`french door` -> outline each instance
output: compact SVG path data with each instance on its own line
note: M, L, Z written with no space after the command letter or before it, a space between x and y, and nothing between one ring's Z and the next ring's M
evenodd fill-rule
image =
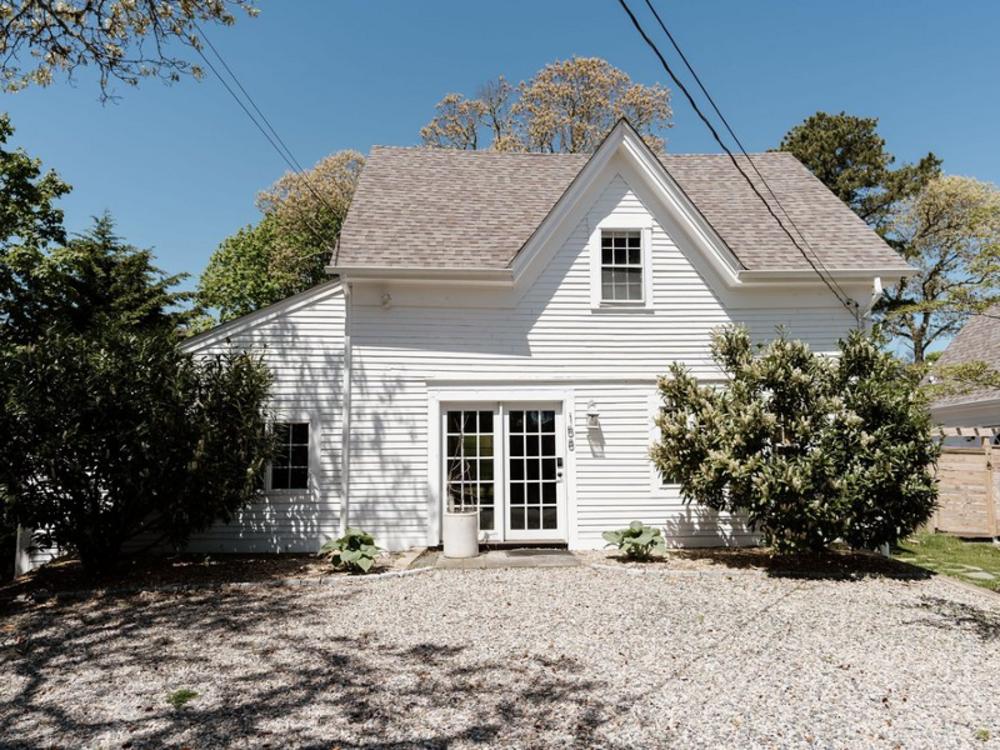
M487 541L566 540L565 434L561 404L532 402L447 404L442 410L444 445L443 477L445 508L478 507L482 540Z

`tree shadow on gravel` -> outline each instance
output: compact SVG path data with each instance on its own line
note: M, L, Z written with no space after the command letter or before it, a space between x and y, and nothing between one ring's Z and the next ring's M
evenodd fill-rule
M863 580L877 578L897 580L925 580L933 577L934 573L919 567L871 553L836 550L832 550L825 554L800 554L782 555L776 554L765 548L706 548L701 549L671 550L671 555L682 559L706 561L713 565L740 570L761 570L770 577L827 580Z
M1000 641L1000 614L968 604L938 597L922 596L914 607L933 616L913 621L913 623L941 629L956 629L971 633L984 642Z
M250 743L257 747L444 748L455 744L584 746L609 743L597 733L613 714L629 709L626 702L611 704L605 683L583 677L584 666L570 658L552 659L523 651L472 658L465 643L410 642L403 645L379 640L377 620L361 635L330 636L342 611L353 617L368 583L324 588L320 599L305 600L303 589L285 588L96 597L76 602L51 601L28 609L0 630L0 658L8 687L0 689L0 736L8 748L77 747L114 742L128 748L223 747ZM180 710L169 707L166 694L183 687L201 694ZM220 643L253 656L234 665L212 647ZM183 674L184 684L174 684L173 674Z

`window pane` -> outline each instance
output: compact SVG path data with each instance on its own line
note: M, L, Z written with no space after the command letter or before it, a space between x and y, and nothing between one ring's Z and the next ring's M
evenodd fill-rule
M460 433L462 424L461 419L462 415L460 411L449 411L447 414L447 431L450 433Z
M493 456L493 435L481 435L479 441L479 456Z
M447 441L447 456L457 457L461 455L461 437L457 435L448 436Z
M479 529L483 531L490 531L494 529L494 510L492 507L488 508L481 507L479 513Z
M602 252L602 265L611 265L613 262L613 251L605 242L605 246Z
M526 527L529 529L536 529L540 528L540 515L539 508L535 507L530 507L526 509Z
M309 440L309 425L306 423L296 423L291 425L291 442L299 444L308 444Z
M510 478L513 480L522 480L524 477L524 461L518 457L517 460L510 460Z
M463 448L465 457L475 457L477 454L477 439L475 435L465 435L463 439Z
M289 489L289 470L286 468L272 467L271 476L271 488L280 490L285 489Z
M479 461L479 476L481 480L488 481L492 481L494 477L494 472L493 470L494 464L492 459Z
M493 429L493 415L492 411L481 411L479 414L479 433L492 433Z
M290 470L289 489L308 489L308 468L293 468Z
M308 457L309 451L308 445L294 445L291 450L291 465L299 467L308 467L309 463Z
M555 424L555 413L552 411L541 411L541 432L546 433L550 433L554 432Z
M640 247L641 239L641 234L638 232L629 232L627 237L628 241L628 247L637 249Z
M510 430L513 432L524 432L524 411L511 411L509 419L510 421Z
M543 507L541 511L542 515L542 529L557 529L557 509L554 507Z
M532 480L539 480L539 461L536 459L528 459L526 463L527 475L527 479Z
M492 506L494 503L494 488L493 484L480 484L480 495L479 500L481 506Z
M476 432L476 412L463 412L463 428L464 432Z
M474 460L465 459L463 462L463 466L465 471L464 478L467 481L475 481L477 478L477 462Z
M531 457L537 457L539 450L539 439L538 435L525 435L525 455Z
M511 503L519 505L524 503L524 484L520 483L513 483L510 485Z
M528 432L539 432L539 411L533 410L526 412L527 417L525 431Z
M461 466L461 460L456 458L457 459L450 459L447 464L447 476L450 481L460 480L462 471Z
M539 483L530 483L526 485L526 500L528 504L538 504L540 500Z
M640 256L640 250L637 248L630 248L628 252L628 263L632 265L638 265L641 263Z
M518 435L510 436L510 455L514 457L524 456L524 438Z
M542 455L549 456L553 456L555 453L555 436L551 434L543 434L541 438L541 449Z
M542 478L548 480L554 480L556 471L556 462L554 458L542 459Z
M510 509L511 527L513 529L524 529L524 508L512 508Z
M554 504L556 501L556 484L553 482L548 482L543 484L542 491L542 502L546 504Z

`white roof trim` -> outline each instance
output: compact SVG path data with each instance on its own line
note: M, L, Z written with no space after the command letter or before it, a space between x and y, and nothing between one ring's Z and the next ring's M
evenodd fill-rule
M439 281L459 281L511 285L513 277L511 270L500 268L405 267L385 266L351 266L339 265L327 267L328 271L340 274L342 278L348 281L361 280Z
M341 292L343 285L341 279L337 278L317 285L304 291L252 312L221 324L187 339L181 343L181 350L188 352L195 351L205 346L209 346L255 325L261 324L324 296Z
M620 152L626 155L653 189L657 197L701 247L708 259L729 286L739 285L738 273L742 265L631 125L624 119L619 121L578 174L511 263L515 284L534 277L545 264L536 262L542 250L555 235L614 155ZM530 272L534 266L535 274Z
M793 269L789 270L743 270L737 273L741 282L747 284L788 283L808 283L823 284L822 280L813 269ZM896 268L892 269L870 268L831 269L820 267L825 275L844 282L866 282L878 277L886 281L896 281L913 273L914 269L910 268L904 269Z

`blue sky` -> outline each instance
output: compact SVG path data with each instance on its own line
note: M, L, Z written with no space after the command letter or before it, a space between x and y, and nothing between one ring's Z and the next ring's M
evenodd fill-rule
M748 149L772 148L789 127L819 109L880 117L880 130L899 159L911 161L931 149L944 159L945 171L1000 182L998 73L1000 69L1000 3L989 0L947 3L922 0L809 2L766 0L655 0L660 11ZM515 0L502 3L262 0L260 17L206 31L303 165L310 165L328 153L345 148L367 151L372 144L413 145L441 96L452 90L471 94L480 83L503 72L512 82L527 78L546 63L573 55L604 57L638 81L668 83L657 61L637 36L616 0L565 1ZM110 209L123 236L136 245L154 248L161 266L172 272L200 273L220 239L257 218L253 196L284 172L284 165L214 78L165 86L151 79L136 89L120 87L121 101L102 106L93 77L82 73L74 86L60 81L50 87L0 96L17 129L14 141L61 173L75 188L63 202L70 230L83 231L92 215ZM667 134L669 151L702 152L719 150L678 92L674 92L674 126ZM653 23L641 0L629 2L652 33ZM663 38L661 49L675 60Z

